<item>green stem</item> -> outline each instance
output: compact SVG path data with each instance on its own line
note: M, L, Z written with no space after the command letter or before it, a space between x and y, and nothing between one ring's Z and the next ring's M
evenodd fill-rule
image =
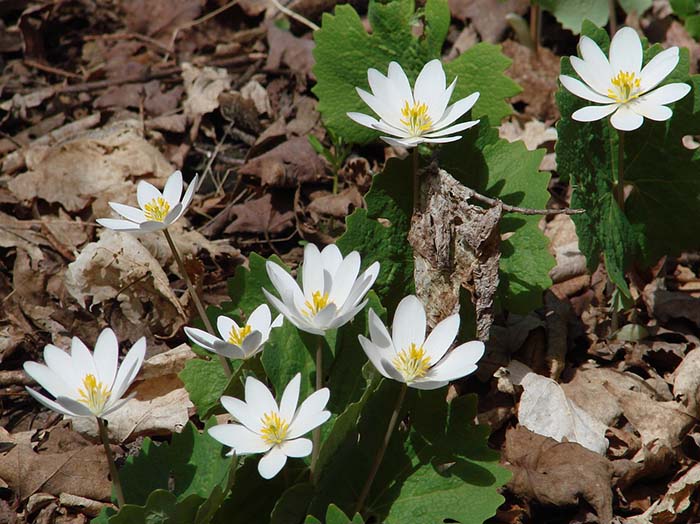
M315 358L316 364L316 369L315 390L317 391L323 388L323 337L319 335ZM313 444L310 471L311 480L315 483L316 479L315 474L316 467L320 451L320 443L321 431L320 426L312 430L312 440Z
M104 447L108 462L112 482L118 505L121 509L125 504L125 500L118 472L112 451L110 446L108 434L106 425L103 419L96 417L100 438Z
M407 385L403 383L393 411L381 446L375 458L370 472L357 502L354 513L359 513L363 508L365 502L382 461L400 414L401 408L407 392Z
M420 187L419 166L418 145L413 148L411 155L412 157L413 188L413 208L415 213L420 207Z
M178 251L170 234L166 227L163 232L185 282L189 293L194 303L199 315L202 319L208 332L213 336L217 336L209 319L201 299L190 279L183 261ZM230 365L224 356L218 355L221 364L227 377L231 377L232 373Z
M620 209L624 211L624 139L625 135L624 131L618 130L618 160L617 183L615 189L615 196Z

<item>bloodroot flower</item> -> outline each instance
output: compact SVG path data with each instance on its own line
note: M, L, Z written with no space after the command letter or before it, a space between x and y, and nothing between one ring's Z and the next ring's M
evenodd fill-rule
M314 244L307 244L304 251L304 258L301 270L303 291L289 273L277 264L267 261L266 267L269 278L279 294L280 299L263 289L265 295L275 308L300 330L314 334L323 335L326 330L339 328L353 318L368 303L364 298L378 276L380 266L378 262L373 263L368 269L358 276L361 263L359 252L354 251L344 258L338 248L333 244L326 246L321 252Z
M191 202L198 182L197 174L182 197L183 181L181 171L175 171L167 180L162 193L153 185L145 181L138 182L137 191L137 199L140 209L130 206L114 202L108 202L111 208L126 219L117 219L103 218L96 220L99 224L112 230L132 232L139 231L147 232L164 230L184 214Z
M222 396L221 403L237 423L217 425L209 429L209 434L215 439L223 444L232 448L228 455L242 455L260 453L265 453L258 465L258 470L261 476L266 479L273 478L284 466L288 457L304 457L311 454L313 445L310 439L300 437L324 423L330 416L330 412L324 409L329 399L329 391L326 387L313 393L297 408L299 397L301 375L297 373L286 387L278 405L271 393L263 383L252 377L248 377L245 384L245 402L229 396Z
M579 43L580 57L570 56L571 65L583 82L567 75L560 75L560 81L565 88L576 96L600 105L585 106L571 114L574 120L586 122L599 120L611 115L610 122L617 130L630 131L639 128L643 123L645 117L657 121L667 121L672 115L672 110L665 106L684 97L690 90L690 85L683 83L672 83L656 88L675 68L679 60L679 48L674 46L659 53L642 68L643 52L641 41L634 28L624 27L615 34L610 45L609 60L593 40L583 35Z
M231 359L247 359L261 352L269 336L271 329L282 325L282 315L278 315L273 322L269 307L264 303L255 309L244 326L240 326L231 318L224 316L219 316L217 320L217 328L221 337L217 337L197 328L185 327L185 333L193 342L210 351Z
M49 408L65 415L81 417L103 417L120 408L131 396L124 398L122 396L137 376L145 357L146 343L145 336L138 340L129 351L119 367L118 360L119 351L117 337L111 329L106 328L99 334L93 355L79 338L73 336L70 355L52 344L45 345L44 358L46 365L35 362L26 362L23 369L47 391L54 397L55 401L28 387L28 392L39 402Z
M484 354L484 344L479 341L471 341L457 347L448 353L449 348L457 335L460 321L458 314L453 315L438 323L426 339L426 316L423 306L416 296L410 295L400 301L395 313L391 335L372 309L369 313L369 328L371 341L360 334L359 339L361 345L371 362L383 376L406 384L410 387L427 390L436 389L473 372L477 369L476 363Z
M371 116L355 112L346 113L348 117L362 125L382 132L392 136L380 136L383 140L391 145L410 148L422 143L444 143L458 140L462 137L454 134L470 128L477 124L478 120L453 124L474 106L479 96L478 91L448 106L457 78L446 88L446 77L440 60L434 59L426 64L421 71L412 90L408 78L399 64L395 62L390 62L387 77L375 69L368 69L368 81L372 94L356 87L357 92L364 102L379 116L379 120Z

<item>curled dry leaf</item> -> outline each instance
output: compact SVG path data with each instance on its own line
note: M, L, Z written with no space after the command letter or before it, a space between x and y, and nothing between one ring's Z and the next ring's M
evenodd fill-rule
M219 95L223 92L230 89L231 85L231 79L226 69L209 67L199 68L189 63L182 63L182 75L185 89L186 97L184 104L185 113L188 117L193 119L213 111L219 107Z
M330 216L342 219L352 213L354 209L362 206L363 202L362 196L359 192L356 186L351 186L337 194L323 194L315 197L307 207L308 211L313 214Z
M613 470L611 463L604 457L573 442L562 442L534 433L521 426L507 430L502 459L514 475L506 486L518 496L548 505L562 506L577 505L582 498L595 510L601 523L609 523L612 518L612 494L611 485Z
M324 164L312 147L306 137L297 137L289 140L269 151L249 161L239 169L239 174L256 176L261 179L261 185L275 187L295 187L299 184L318 180L324 172Z
M268 58L265 67L266 70L278 70L282 64L288 66L294 73L305 75L310 75L315 62L312 52L315 46L314 40L305 38L298 38L288 31L281 29L270 23L267 28L267 37L269 49Z
M675 378L673 384L673 392L674 398L683 404L693 416L700 418L700 348L696 348L688 353L674 372Z
M89 299L92 305L103 304L115 299L123 316L130 322L137 325L148 325L152 331L170 334L178 330L185 321L185 312L170 286L167 276L156 259L151 254L134 236L105 229L101 233L99 241L91 243L84 247L77 259L69 265L66 274L66 290L85 308Z
M608 440L604 437L607 427L578 406L568 398L559 384L553 380L535 373L522 363L513 360L508 368L513 383L524 388L518 408L518 420L521 425L540 435L546 436L559 441L575 442L596 453L604 454L608 446Z

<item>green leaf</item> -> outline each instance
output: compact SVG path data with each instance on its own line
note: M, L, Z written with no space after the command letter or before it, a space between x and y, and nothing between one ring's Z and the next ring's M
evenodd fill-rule
M255 308L267 301L262 291L266 287L268 291L275 292L265 270L266 259L255 253L250 253L248 268L242 266L237 269L235 275L228 282L228 291L231 301L223 303L218 313L228 315L238 319L249 316ZM284 264L278 257L273 255L268 259L284 267Z
M556 97L562 116L557 128L559 136L556 149L559 173L571 178L573 185L572 206L585 208L587 213L574 216L581 249L587 258L589 269L596 268L602 253L609 276L626 295L630 294L623 276L633 263L652 265L659 257L699 248L700 239L688 225L694 223L700 211L700 179L697 175L700 169L700 152L687 150L682 143L683 136L700 134L700 77L688 75L688 51L681 48L679 64L664 82L690 82L693 88L690 94L673 105L674 116L666 122L654 122L647 119L639 130L624 133L624 182L633 188L621 211L615 199L614 192L617 176L618 134L606 120L587 123L573 121L570 116L575 110L589 104L561 88ZM584 33L594 39L606 53L610 42L605 32L590 25L584 25ZM656 45L645 50L645 64L663 48ZM566 57L562 62L562 73L576 76Z
M442 148L439 155L441 166L463 184L489 197L497 198L510 205L536 209L544 209L549 199L548 185L550 174L538 170L544 154L544 150L528 151L521 141L510 143L500 138L486 123L466 134L463 139ZM540 216L528 216L515 213L504 213L500 226L501 235L508 234L508 238L501 243L500 276L499 296L504 307L513 313L526 313L540 305L543 291L552 285L548 273L554 265L554 260L548 250L549 242L539 228Z
M498 454L487 447L488 429L473 424L476 408L476 397L459 398L449 405L444 400L444 389L431 392L409 391L401 417L409 413L410 430L395 430L367 501L365 511L368 517L390 524L404 522L432 524L453 518L465 524L482 522L493 515L503 499L496 490L509 478L509 473L498 465ZM396 402L400 386L385 379L364 405L357 428L335 452L321 478L311 508L311 514L319 518L331 501L347 512L353 509L385 432L391 408Z
M270 524L297 524L302 521L306 515L309 503L314 493L314 486L308 482L305 482L294 485L285 491L277 501L270 517Z
M238 391L241 379L241 361L232 361L233 375L230 379L226 376L218 359L207 360L201 359L193 359L186 362L185 366L178 376L182 380L192 402L196 406L197 413L201 420L207 420L211 415L223 413L224 409L219 402L222 395L231 395Z
M109 524L160 524L189 523L204 524L208 523L225 498L232 483L232 459L224 456L222 446L207 434L207 429L216 423L212 418L201 433L190 423L178 434L174 434L171 443L157 446L148 437L144 441L139 455L129 458L120 473L125 497L127 504L120 509L119 513L109 518Z
M335 504L330 504L328 507L325 520L325 524L365 524L360 514L356 514L352 520L339 508ZM322 524L321 521L312 516L307 516L307 517L303 524Z
M546 10L553 14L563 27L572 31L577 34L581 32L581 28L584 21L588 20L599 26L605 26L608 22L610 9L609 4L610 0L539 0L538 3ZM618 0L619 4L626 13L630 13L635 12L639 15L643 14L652 4L652 0Z
M414 291L413 276L413 254L412 249L406 238L409 228L413 209L412 204L413 178L410 158L402 160L391 158L387 162L382 173L374 177L372 187L365 197L367 209L357 209L346 220L346 231L337 241L338 247L344 252L355 250L361 253L363 268L376 261L380 262L381 268L373 289L387 308L392 311L401 299Z
M414 0L397 0L386 2L372 0L369 5L368 17L372 30L371 34L367 33L357 12L349 5L337 5L334 15L323 13L322 28L314 33L316 45L314 52L316 63L313 71L318 81L313 90L320 100L318 106L327 128L352 143L368 142L378 136L377 132L355 123L348 118L346 112L353 111L367 113L369 109L356 93L355 87L367 88L367 70L374 67L385 74L391 61L399 62L412 82L426 62L440 57L450 20L449 7L446 0L429 0L422 11L414 11ZM459 75L454 98L467 96L477 89L482 94L471 114L476 117L487 116L495 123L511 113L511 107L503 100L520 92L517 85L502 72L511 62L501 55L497 47L487 44L478 44L447 67L450 76ZM414 27L423 22L423 31L420 37L414 35Z

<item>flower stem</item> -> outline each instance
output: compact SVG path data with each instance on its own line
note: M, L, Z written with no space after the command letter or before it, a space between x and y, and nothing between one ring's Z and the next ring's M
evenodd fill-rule
M535 3L531 3L530 12L530 36L532 43L532 49L535 55L538 53L541 29L541 10L540 5Z
M100 438L104 447L108 462L111 478L118 504L121 509L125 504L125 500L117 468L115 463L113 454L110 446L106 424L100 417L96 417Z
M354 513L358 513L362 510L367 497L369 494L371 487L382 461L400 413L401 408L407 392L407 384L403 383L397 401L390 419L384 439L380 448L376 455L370 472L357 502Z
M315 390L317 391L323 388L323 337L319 335L316 351L316 369ZM310 476L312 481L315 482L315 471L320 451L320 444L321 430L319 425L312 432L312 443L313 441L312 455L310 467Z
M170 234L166 228L162 230L167 241L188 289L188 291L195 305L199 315L204 323L208 332L213 336L217 336L209 319L200 297L190 279L182 259L176 247ZM232 373L230 365L224 356L218 355L220 361L227 377L231 377Z
M616 8L616 0L609 0L609 23L610 37L614 36L617 31Z
M413 148L411 155L412 157L413 185L413 208L415 213L420 207L420 187L418 145Z
M624 131L618 130L618 159L617 182L615 189L615 197L620 209L624 211L624 139L625 135Z

